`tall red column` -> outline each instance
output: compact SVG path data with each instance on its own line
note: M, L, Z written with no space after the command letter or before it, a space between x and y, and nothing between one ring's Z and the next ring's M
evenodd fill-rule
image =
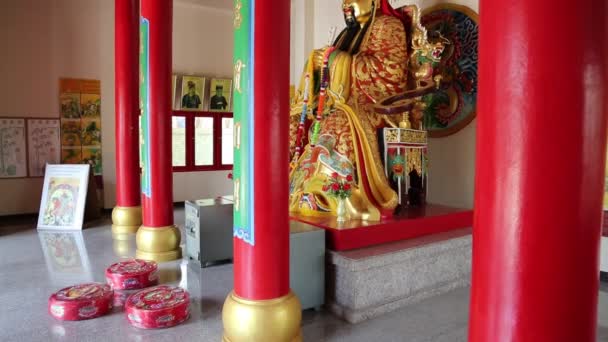
M562 0L481 0L479 101L473 264L473 275L469 337L470 342L526 342L595 341L598 297L598 252L601 226L608 102L608 3L604 1L584 0L573 2Z
M269 0L235 0L235 31L234 72L235 152L234 174L235 194L234 231L234 291L227 298L223 310L224 340L233 342L282 341L300 341L301 308L299 301L289 288L288 147L288 138L290 38L290 2Z
M139 112L139 10L139 0L115 0L115 109L116 199L117 203L112 215L113 224L112 229L113 237L118 240L128 238L138 230L142 223L140 199L139 140L138 118Z
M140 59L141 78L140 83L140 92L142 108L142 189L143 223L137 234L137 256L141 258L162 261L174 260L181 257L180 240L180 231L174 226L173 207L171 115L172 34L173 0L141 0L141 13L140 32L141 36Z

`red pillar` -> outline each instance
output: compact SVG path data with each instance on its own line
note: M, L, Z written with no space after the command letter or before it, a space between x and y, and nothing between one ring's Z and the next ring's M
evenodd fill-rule
M526 342L595 341L598 297L598 253L601 227L608 103L608 2L585 0L574 2L562 0L514 0L506 1L480 0L480 86L478 126L472 293L470 315L469 342Z
M289 165L288 140L290 37L290 2L270 0L236 0L235 5L235 48L234 59L235 81L234 102L237 143L235 150L234 179L235 187L234 292L229 295L223 308L224 340L233 342L282 341L301 341L300 327L301 309L299 301L289 289L289 260L288 169Z
M171 115L172 34L173 0L141 0L141 30L140 67L142 72L140 86L142 109L142 184L143 226L138 232L137 241L137 253L138 257L160 261L171 260L181 257L179 231L174 225L173 210Z
M113 236L119 239L123 236L136 232L142 222L141 213L139 155L139 130L138 126L139 104L139 0L115 0L115 117L116 191L116 207L113 212Z
M288 138L289 110L290 20L290 2L279 3L271 0L256 0L255 4L254 23L255 27L253 68L254 82L251 90L255 95L253 102L253 120L249 122L253 127L254 142L253 153L249 158L253 163L254 176L253 181L253 220L252 224L255 228L255 245L253 246L238 238L234 240L234 260L235 292L239 297L254 300L262 300L276 298L287 295L289 291L289 225L288 206L289 192L288 167L289 163Z

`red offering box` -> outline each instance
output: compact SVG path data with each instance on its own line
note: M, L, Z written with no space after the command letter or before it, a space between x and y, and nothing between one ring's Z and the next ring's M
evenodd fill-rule
M60 320L73 321L90 319L102 316L110 312L113 304L113 290L107 284L91 283L72 286L65 288L57 292L50 296L48 306L49 313L54 317Z
M145 329L155 329L172 327L185 321L189 316L189 295L187 291L179 287L160 285L140 291L128 298L125 307L127 319L134 327Z
M113 264L106 269L106 280L114 290L127 290L140 289L156 285L158 284L158 268L156 263L152 261L147 261L135 259L131 259Z

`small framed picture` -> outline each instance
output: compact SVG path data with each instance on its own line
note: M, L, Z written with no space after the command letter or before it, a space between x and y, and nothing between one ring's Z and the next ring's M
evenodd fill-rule
M198 111L202 111L204 103L203 103L205 91L205 78L198 76L175 75L173 78L173 110Z
M37 229L70 230L82 230L83 224L84 212L88 186L90 165L46 165Z
M231 112L232 110L231 106L232 84L232 79L212 79L210 84L209 105L209 111L226 112Z

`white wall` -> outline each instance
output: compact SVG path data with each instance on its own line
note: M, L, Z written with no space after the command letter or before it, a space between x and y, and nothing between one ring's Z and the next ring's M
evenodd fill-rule
M114 15L113 0L57 0L51 1L21 0L17 1L1 1L0 6L0 41L4 44L0 59L0 116L31 117L59 117L58 80L62 77L101 79L102 105L102 142L105 207L112 208L115 204L114 83ZM232 13L230 9L215 9L184 0L176 0L174 8L174 46L173 63L175 71L210 76L231 77L232 53ZM228 171L214 172L174 173L174 200L179 201L228 194L232 192L232 183L227 178ZM42 178L26 178L22 179L0 179L0 215L38 212L42 184Z
M107 53L102 49L101 40L111 23L106 23L108 10L101 5L102 1L94 0L48 1L23 0L19 1L3 1L0 5L0 40L3 44L3 50L0 56L0 116L31 117L59 117L58 84L60 77L101 78L102 64ZM37 212L39 204L42 185L42 178L26 178L22 179L0 179L0 215L7 214ZM104 95L108 90L103 88Z
M601 240L601 255L600 270L604 272L608 272L608 237L602 237Z
M429 144L430 168L429 202L467 208L473 208L474 173L475 169L475 147L476 125L475 119L471 124L457 133L448 137L432 139ZM293 0L302 7L302 3L314 3L313 14L313 24L309 26L298 24L297 18L294 20L296 35L301 34L298 30L307 30L312 31L314 48L324 47L327 43L330 29L335 25L338 33L344 26L343 17L341 9L342 0ZM396 8L408 4L417 3L422 9L448 1L436 0L397 0L392 2ZM304 64L303 60L293 59L293 72L295 79L291 81L297 81ZM461 4L469 7L478 12L478 0L456 0L450 2ZM304 50L303 44L298 41L294 51ZM311 49L306 49L307 53Z
M307 0L291 0L291 11L292 15L291 26L291 69L290 74L291 84L297 84L298 83L308 55L315 46L314 41L315 28L314 23L315 14L314 11L315 7L313 1Z

